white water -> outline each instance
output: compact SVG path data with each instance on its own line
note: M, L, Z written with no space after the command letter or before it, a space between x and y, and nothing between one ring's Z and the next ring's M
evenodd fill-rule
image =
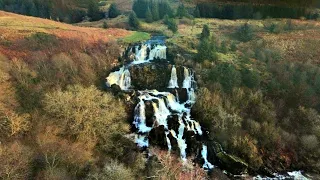
M208 163L207 156L207 146L205 145L202 146L202 151L201 152L202 156L204 159L205 163L203 164L203 168L209 169L213 169L214 167L209 161Z
M114 84L119 85L122 90L126 90L130 88L131 86L131 76L129 70L124 67L123 67L118 71L117 71L110 73L110 75L106 78L107 82L107 86L110 87Z
M272 174L275 176L273 177L264 177L259 175L252 178L255 180L285 180L289 179L298 180L311 180L311 179L304 176L301 171L291 171L293 172L289 172L282 174L276 173Z
M171 73L171 77L169 83L168 88L179 88L178 83L178 79L176 69L174 65L173 65Z
M135 49L134 60L131 64L126 67L121 67L120 70L110 73L110 74L106 79L106 84L109 88L110 87L114 84L119 85L122 90L128 90L131 86L131 75L128 68L132 65L151 62L149 61L153 60L158 59L166 59L166 51L167 47L163 45L157 45L152 47L152 45L148 43L147 44L143 44L140 46L135 46L134 49ZM131 48L130 52L133 53L133 48ZM149 52L149 57L148 54L148 50Z
M160 59L166 59L166 51L167 47L163 45L157 45L154 47L151 46L151 44L143 44L143 45L135 47L135 58L133 64L137 64L146 63L157 58ZM148 50L149 52L149 57L148 54Z

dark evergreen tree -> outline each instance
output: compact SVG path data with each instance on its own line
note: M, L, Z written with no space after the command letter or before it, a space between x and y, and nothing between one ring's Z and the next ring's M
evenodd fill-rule
M223 64L219 64L212 70L210 74L210 78L211 80L219 82L222 86L225 92L230 93L234 87L236 87L240 86L241 82L241 73L236 69L234 65L227 63L221 63Z
M200 39L204 40L202 39L208 39L210 36L210 30L208 25L207 24L203 26L202 32L200 36Z
M31 16L38 16L38 11L34 3L31 4L30 12L29 12Z
M196 61L201 63L202 62L205 60L212 61L216 61L217 57L215 43L212 39L211 41L207 38L201 40L199 45L197 49L198 51L196 58Z
M110 6L108 13L108 17L110 18L114 18L120 15L121 14L118 8L117 9L117 5L114 3L113 2Z
M129 21L128 22L131 27L135 29L138 29L140 25L139 19L138 19L136 14L134 13L136 12L131 12L129 16Z
M100 10L97 2L93 0L91 0L88 5L88 15L91 19L91 21L95 21L99 20L103 18L103 14Z
M0 9L2 9L3 11L4 7L4 0L0 0Z
M150 23L153 22L153 17L149 7L148 6L146 13L145 17L146 15L146 22Z
M145 18L147 8L149 7L149 1L147 0L135 0L133 4L133 7L132 8L135 13L136 13L137 17L141 18Z
M178 30L178 26L175 20L173 19L169 19L168 24L168 29L170 30L174 33L176 33Z
M183 3L181 3L178 7L176 15L177 17L182 18L187 16L187 12Z
M247 23L245 23L245 24L239 27L236 33L236 35L240 41L246 42L252 40L254 36L253 31L249 24Z
M257 71L246 69L245 69L241 71L242 76L242 80L244 84L245 85L249 88L255 88L259 86L261 81L261 79L260 75Z
M159 10L159 6L157 1L152 1L152 9L151 7L152 12L152 16L154 21L158 21L160 19Z
M164 24L168 25L169 21L169 16L167 15L164 16L164 22L163 20Z
M159 11L160 19L164 18L165 15L167 15L172 18L174 15L174 13L168 1L166 0L162 0L164 1L160 1L159 4Z
M194 17L196 18L200 18L200 13L199 8L197 5L194 11Z

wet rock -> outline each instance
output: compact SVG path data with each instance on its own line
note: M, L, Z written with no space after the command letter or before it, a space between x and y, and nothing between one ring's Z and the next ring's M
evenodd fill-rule
M144 90L147 89L156 89L159 91L164 90L167 88L171 75L171 69L168 68L168 64L158 64L150 63L148 64L140 64L130 67L131 81L132 86L136 89Z
M152 129L149 134L149 143L155 145L157 145L163 148L166 148L167 146L166 138L165 134L165 130L164 126L159 126L157 127Z
M178 132L178 129L180 125L179 123L179 119L178 115L172 115L174 116L169 116L168 119L168 129L173 130L176 132Z
M111 91L113 94L117 94L122 91L119 85L114 84L112 85L111 86Z
M146 122L149 127L152 127L154 121L153 120L154 113L153 110L152 101L146 101L145 104L145 110Z

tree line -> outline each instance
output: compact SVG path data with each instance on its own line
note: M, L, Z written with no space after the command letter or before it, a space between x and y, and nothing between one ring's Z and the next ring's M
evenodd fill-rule
M306 17L312 19L313 14L310 10L304 7L294 7L286 6L258 4L230 4L208 3L199 3L196 7L194 13L194 17L214 18L227 19L259 19L271 17L272 18L290 18L297 19L302 17Z
M169 4L167 0L156 1L154 0L135 0L132 8L133 10L136 14L138 18L146 18L150 21L156 21L164 18L165 15L167 15L173 18L174 12Z
M50 0L0 0L0 10L31 16L44 18L51 19L68 23L76 23L81 21L87 16L92 20L99 20L105 17L105 13L101 11L97 2L93 0L89 0L84 3L77 1L67 1L69 2ZM116 14L120 14L117 11Z

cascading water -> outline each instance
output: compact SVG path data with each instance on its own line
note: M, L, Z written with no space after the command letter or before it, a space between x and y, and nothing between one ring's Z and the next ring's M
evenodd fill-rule
M177 141L178 148L180 149L180 155L182 160L185 161L187 157L186 151L187 145L184 135L185 130L187 131L191 131L201 136L202 132L200 124L194 120L191 119L191 105L195 102L194 83L195 85L193 75L188 68L184 67L184 73L183 88L187 89L188 100L184 103L180 103L179 100L177 88L179 88L178 82L177 69L173 64L171 71L171 77L168 83L168 88L174 89L176 94L174 95L168 92L159 92L155 90L151 90L139 91L139 101L134 110L134 119L133 124L137 130L136 140L135 141L139 147L148 147L149 145L148 134L152 129L160 126L164 127L168 151L172 148L171 141L169 137L170 136ZM166 46L162 45L143 44L135 47L133 52L133 47L130 51L135 54L135 59L133 63L119 69L121 70L111 73L107 78L107 84L109 87L114 84L119 85L122 90L128 90L131 86L131 82L130 73L128 67L143 63L147 63L151 60L158 59L166 59ZM151 103L154 113L155 121L151 127L147 126L146 119L146 108L145 103L147 102ZM173 129L168 129L168 119L173 116L177 116L179 125L177 132ZM209 169L213 167L207 160L207 153L201 153L206 164L204 167Z
M157 44L158 45L154 45L147 43L148 44L139 45L135 46L135 50L133 53L133 49L131 49L131 53L135 55L134 58L133 64L140 64L149 62L156 59L166 59L166 51L167 47L166 46Z
M148 90L138 91L138 102L134 110L134 117L133 124L137 130L136 129L135 141L139 147L149 147L149 132L158 127L163 126L166 144L169 151L171 151L173 145L172 140L176 140L176 143L180 151L180 156L183 161L186 161L187 157L186 149L188 148L185 135L184 133L190 131L197 135L202 136L203 134L202 128L198 122L192 119L191 114L191 108L196 100L195 92L196 84L194 77L194 72L186 67L183 68L184 74L182 85L179 87L187 90L187 101L183 103L180 103L178 90L179 86L178 81L177 70L175 66L172 66L171 73L171 77L168 83L168 89L174 89L174 91L167 92L159 92L156 90ZM131 52L136 55L132 63L120 68L120 70L113 72L106 78L107 82L106 83L109 88L114 84L118 85L123 90L129 90L131 87L131 75L128 67L144 63L148 63L152 60L159 59L166 59L166 46L158 44L154 46L151 42L131 48ZM206 145L202 144L200 154L204 162L202 167L205 169L213 169L214 167L208 160L208 149ZM154 120L152 125L147 126L146 107L147 103L152 105L153 113L153 118ZM177 130L170 128L168 121L172 120L172 117L177 117L178 125ZM289 177L295 176L303 177L300 172L292 172ZM261 176L257 176L253 179L261 179ZM278 173L273 175L279 177ZM175 91L175 95L170 93Z
M129 70L124 68L123 66L120 70L110 73L110 75L106 78L107 82L107 86L110 87L114 84L119 85L122 90L126 90L130 88L131 86L131 76Z
M174 65L173 65L171 73L171 77L170 79L168 88L176 88L180 87L178 85L178 81L176 69Z

